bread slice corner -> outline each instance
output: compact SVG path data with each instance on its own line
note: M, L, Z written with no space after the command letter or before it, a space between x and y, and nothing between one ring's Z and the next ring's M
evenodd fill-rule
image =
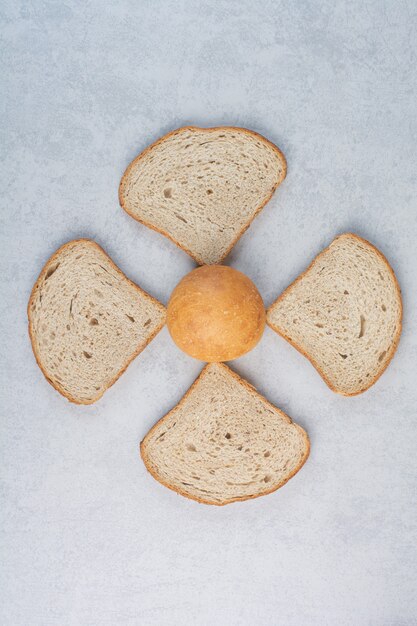
M346 233L339 236L313 260L309 267L283 292L267 311L267 324L289 342L309 360L332 390L346 396L353 396L364 392L376 382L388 366L398 346L402 325L402 304L400 288L394 272L384 255L371 243L353 233Z
M275 145L261 135L247 129L230 127L201 128L189 126L172 131L148 147L132 161L122 177L119 189L119 200L123 209L136 220L166 236L202 265L220 263L226 256L273 194L285 177L287 168L285 157Z
M96 402L121 375L132 361L156 335L165 323L165 307L127 278L98 244L88 239L78 239L66 243L53 254L43 268L32 290L28 305L29 334L36 361L49 383L70 401L79 404L90 404Z
M202 503L220 506L269 494L281 487L298 472L308 458L310 446L307 433L284 413L270 403L249 384L224 364L210 363L204 367L200 375L179 403L151 429L140 444L140 453L146 468L157 481L179 494Z

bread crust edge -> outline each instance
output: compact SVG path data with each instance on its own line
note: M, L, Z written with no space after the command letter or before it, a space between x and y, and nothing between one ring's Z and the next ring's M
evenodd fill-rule
M280 409L274 405L255 389L256 388L223 363L216 363L215 365L225 370L251 393L258 396L271 407L274 411L278 411L286 419L287 423L296 427L304 438L305 448L304 454L298 466L282 481L267 491L257 494L227 499L221 502L206 501L203 497L193 496L179 488L175 487L162 479L152 470L148 461L146 452L147 440L158 426L164 423L164 421L176 413L194 389L210 367L214 367L214 363L208 363L203 368L198 376L184 395L176 405L167 413L155 423L145 436L140 443L140 455L144 464L146 469L152 477L165 487L184 497L203 504L215 506L224 506L228 504L250 500L271 494L286 484L301 469L308 459L310 452L310 441L307 432Z
M194 126L185 126L173 130L161 137L146 148L136 157L131 162L127 167L121 179L118 192L119 204L132 218L158 233L166 237L195 260L198 265L206 265L207 263L196 254L180 243L171 235L166 231L135 215L126 206L124 200L124 191L126 184L127 178L133 168L152 150L167 139L172 136L189 130L193 131L197 130L209 133L221 130L232 130L242 132L258 138L274 150L278 155L282 162L283 166L282 173L264 202L256 209L252 217L242 228L238 233L224 254L212 264L219 264L225 259L242 236L248 229L256 217L270 200L278 187L279 187L285 178L287 173L287 162L284 154L276 145L257 132L246 128L230 126L221 126L205 128Z
M44 376L51 386L63 396L72 403L79 405L90 405L98 401L104 394L120 377L126 370L129 365L147 346L156 336L166 323L166 307L127 277L100 245L88 238L79 238L68 242L59 247L51 256L44 265L31 291L27 307L28 325L28 330L33 352L37 363ZM34 333L30 309L36 292L40 285L47 271L50 264L65 250L73 245L82 242L87 243L97 248L106 256L117 273L137 289L141 295L151 300L161 311L164 315L162 323L156 327L155 331L150 335L145 344L140 346L127 361L119 372L113 378L105 388L92 399L87 401L78 399L58 387L49 377L41 361L38 351L35 346Z
M385 371L390 363L398 347L402 330L403 307L400 287L394 271L386 258L382 252L367 240L354 233L347 232L335 237L332 242L315 257L308 266L280 295L267 310L267 325L279 335L292 345L295 349L308 359L330 389L334 392L346 397L354 397L366 391L375 384ZM399 325L398 331L393 342L390 355L382 367L368 384L357 391L349 393L337 388L328 378L324 373L317 361L304 350L303 347L290 338L280 329L269 320L269 314L279 302L283 300L294 286L305 276L316 262L328 251L332 244L341 238L354 238L370 247L379 257L387 267L393 279L396 290L400 312L398 321Z

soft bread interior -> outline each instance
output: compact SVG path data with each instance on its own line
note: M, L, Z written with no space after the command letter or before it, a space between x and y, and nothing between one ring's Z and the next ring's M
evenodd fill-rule
M45 375L55 388L73 402L90 403L98 399L126 368L129 363L147 344L163 325L165 318L165 309L161 304L127 279L98 245L89 240L77 240L64 245L46 264L33 290L28 307L30 336L37 360Z
M338 237L315 259L311 265L278 299L270 308L267 315L268 324L309 358L332 389L346 395L353 395L364 391L373 384L386 368L396 349L401 331L402 308L400 291L394 274L385 258L372 244L350 233Z
M142 153L127 169L122 179L119 192L120 204L133 217L168 236L189 253L201 264L213 264L221 261L269 198L285 176L286 170L285 158L277 147L259 135L245 129L224 127L211 129L183 128L168 134Z
M155 478L168 487L186 496L205 503L221 505L267 494L281 486L299 470L308 456L309 442L304 430L292 422L290 418L271 404L225 365L212 363L208 365L180 403L154 426L141 443L141 453L146 466Z

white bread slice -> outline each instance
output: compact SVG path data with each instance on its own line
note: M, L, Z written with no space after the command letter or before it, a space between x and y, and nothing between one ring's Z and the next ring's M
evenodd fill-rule
M162 233L187 252L200 264L215 264L222 261L286 176L286 163L284 155L276 146L260 135L247 129L228 127L206 128L184 127L167 134L146 149L129 165L121 180L119 191L120 204L132 217L149 227Z
M348 233L338 236L283 293L267 311L267 323L309 359L332 390L347 396L356 395L368 389L381 375L388 365L394 354L400 338L402 319L402 305L400 289L393 271L385 257L372 244L356 235Z
M146 467L156 480L182 495L206 504L223 505L236 501L253 498L271 493L286 483L304 465L309 453L309 440L306 432L281 411L271 404L250 385L226 366L218 362L206 365L200 375L177 406L158 422L145 437L140 446L141 455Z
M94 403L117 380L135 356L140 353L162 327L165 321L165 307L125 277L103 250L93 241L81 239L66 243L49 259L42 271L32 291L28 306L29 332L35 357L47 380L63 395L73 402L81 404Z

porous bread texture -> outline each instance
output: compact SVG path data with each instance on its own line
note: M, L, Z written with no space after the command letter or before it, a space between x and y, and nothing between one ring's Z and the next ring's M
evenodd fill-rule
M347 396L359 394L376 382L388 365L396 350L401 332L402 314L402 305L400 289L394 273L384 256L372 244L356 235L347 233L338 237L323 251L319 254L306 271L291 284L267 311L267 323L308 358L332 390Z
M290 418L260 395L254 388L223 364L213 363L205 367L199 377L178 405L157 423L145 437L140 446L142 458L148 470L159 482L182 495L206 504L223 505L268 494L285 484L303 465L309 455L309 440L305 430L292 422Z
M107 255L95 242L88 240L76 240L63 245L46 263L33 289L28 306L29 332L35 357L46 378L57 390L71 401L80 404L89 404L98 400L123 372L134 357L139 354L162 327L165 320L165 307L125 277Z
M185 127L169 133L141 153L128 167L121 180L119 191L120 204L132 217L167 236L187 252L200 264L215 264L222 261L286 176L286 159L277 147L260 135L246 129L227 127L209 128Z

